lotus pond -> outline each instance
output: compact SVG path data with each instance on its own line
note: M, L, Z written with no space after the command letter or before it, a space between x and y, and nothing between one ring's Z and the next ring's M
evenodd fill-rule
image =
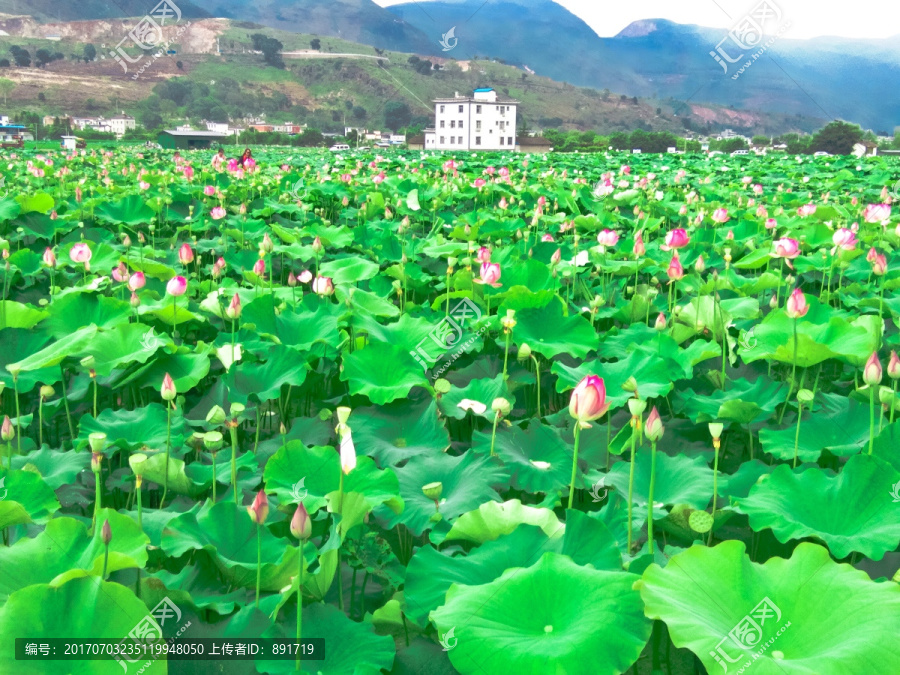
M124 151L6 155L2 164L0 300L0 673L241 673L566 675L720 673L847 675L900 672L900 551L900 336L900 215L895 207L900 164L888 158L525 155L328 154L259 149L257 166L213 168L209 154ZM291 658L181 660L173 657L50 661L17 653L13 638L129 641L162 639L172 644L201 639L324 638L324 650Z

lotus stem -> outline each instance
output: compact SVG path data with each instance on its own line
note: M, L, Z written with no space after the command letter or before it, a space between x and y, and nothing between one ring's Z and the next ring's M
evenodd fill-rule
M304 541L301 537L299 541L298 566L297 608L296 638L297 646L296 669L300 673L303 649L301 641L302 633L302 611L303 607L302 598L303 566L303 551Z
M142 494L141 496L142 476L136 476L135 487L137 506L137 511L138 523L139 527L143 532L142 519Z
M490 454L491 458L495 456L495 443L496 431L497 427L500 417L500 411L498 410L495 414L495 418L493 423L491 441Z
M803 403L798 401L798 412L795 436L793 463L792 468L796 468L798 459L799 449L799 439L802 415L802 411Z
M107 543L105 544L104 557L103 568L102 572L101 579L105 581L107 577L108 566L109 550L109 544Z
M569 494L568 499L568 507L570 510L573 506L573 501L575 489L575 484L577 473L577 465L579 448L580 434L581 428L580 423L576 421L574 433L574 443L573 460Z
M797 361L798 357L798 335L797 326L799 319L795 318L793 322L793 359L789 389L786 399L778 419L778 423L781 423L788 404L789 399L795 383Z
M39 450L43 445L43 415L42 411L43 403L43 396L38 396L39 420Z
M539 419L541 416L541 390L540 369L540 365L536 357L533 353L531 357L534 362L535 366L536 378L536 392L537 396L536 399L537 415Z
M649 488L648 505L649 510L647 528L648 526L648 539L649 551L652 557L654 550L653 521L654 495L656 463L656 441L651 441L651 472Z
M99 523L98 519L99 517L99 512L101 508L102 496L101 473L102 475L102 460L100 466L95 473L95 507L92 522L92 531L96 531L97 526Z
M717 439L714 439L714 473L713 492L712 509L713 525L710 530L707 543L707 546L711 546L713 535L715 514L717 509L717 496L718 474L719 459L721 442Z
M217 498L217 483L216 460L216 453L214 452L210 454L212 454L212 500L215 505Z
M6 447L7 445L7 468L10 473L12 470L12 459L11 440L7 440Z
M870 434L868 454L871 455L873 454L875 434L875 406L876 386L870 385Z
M21 456L22 452L21 449L21 418L19 397L18 390L18 373L13 375L14 397L15 395L16 428L16 437L17 455Z
M171 408L172 404L171 401L167 405L167 432L166 449L164 473L163 495L160 502L159 509L162 510L164 505L167 494L169 470L169 465L171 445Z
M509 351L510 331L506 329L505 342L504 362L503 367L503 380L504 382L508 379L507 372L508 355Z
M261 579L261 533L262 525L257 523L257 564L256 587L256 594L255 599L256 607L259 609Z
M894 380L892 396L891 401L891 408L890 413L889 424L892 426L894 422L895 402L897 391L897 380Z
M344 599L343 595L342 568L340 545L337 547L337 578L339 597L339 605L341 612L345 611ZM338 512L342 515L342 510L344 490L344 474L343 469L341 469L339 483L339 491ZM342 537L340 544L343 544Z
M237 429L234 423L230 423L229 426L232 448L231 463L231 481L234 494L234 503L238 505L238 490L237 479L236 456L238 442L237 433Z
M628 495L627 518L627 550L629 555L631 554L633 542L632 511L633 513L633 492L636 457L636 438L639 431L640 418L634 415L631 422L633 429L631 440L631 448Z

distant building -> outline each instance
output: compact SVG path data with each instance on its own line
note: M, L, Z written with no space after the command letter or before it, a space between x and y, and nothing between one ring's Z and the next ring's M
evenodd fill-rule
M306 128L306 125L298 125L291 122L285 122L287 123L273 125L275 132L288 134L291 135L302 134Z
M274 126L266 124L250 124L249 128L259 132L274 132Z
M228 138L227 134L220 133L212 131L199 131L165 130L158 135L158 141L161 147L165 149L207 149L215 141L223 141Z
M206 127L208 131L224 134L229 134L229 122L218 122L206 121Z
M0 125L5 126L10 124L10 120L8 116L6 115L0 115Z
M516 146L516 128L518 101L510 99L500 99L493 88L475 89L472 97L460 97L458 91L454 98L435 99L435 128L425 130L425 149L474 151L481 150L513 150Z
M114 133L118 136L122 136L126 131L136 129L136 122L135 118L127 115L123 112L108 119L108 124Z
M867 142L859 142L853 145L852 154L857 157L870 156L878 156L878 146L876 143L865 141Z
M546 138L538 136L524 136L518 139L515 149L517 152L534 153L541 153L552 152L554 148L551 142Z
M8 123L8 118L4 116L7 122L0 124L0 147L16 147L20 148L24 146L24 142L26 139L26 128L22 125L14 125Z

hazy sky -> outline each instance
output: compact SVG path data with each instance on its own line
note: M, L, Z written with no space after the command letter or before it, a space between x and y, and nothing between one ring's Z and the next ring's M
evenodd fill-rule
M614 0L555 0L561 5L580 17L603 37L613 36L635 20L650 18L664 18L679 23L728 28L757 5L757 0ZM885 38L900 35L900 4L892 0L855 0L849 3L829 0L768 0L777 3L783 14L783 20L792 22L783 35L797 39L826 36ZM384 7L412 0L373 0ZM417 0L425 4L429 0Z

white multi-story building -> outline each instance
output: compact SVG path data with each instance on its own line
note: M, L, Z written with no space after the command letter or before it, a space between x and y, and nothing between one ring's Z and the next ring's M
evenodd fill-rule
M472 97L462 97L457 93L455 98L435 99L435 128L425 130L425 149L474 151L481 150L503 150L516 151L516 139L517 109L519 102L511 99L500 99L492 88L475 89Z
M107 121L113 132L119 136L123 135L128 130L136 128L136 121L134 117L127 115L123 112L110 118Z

